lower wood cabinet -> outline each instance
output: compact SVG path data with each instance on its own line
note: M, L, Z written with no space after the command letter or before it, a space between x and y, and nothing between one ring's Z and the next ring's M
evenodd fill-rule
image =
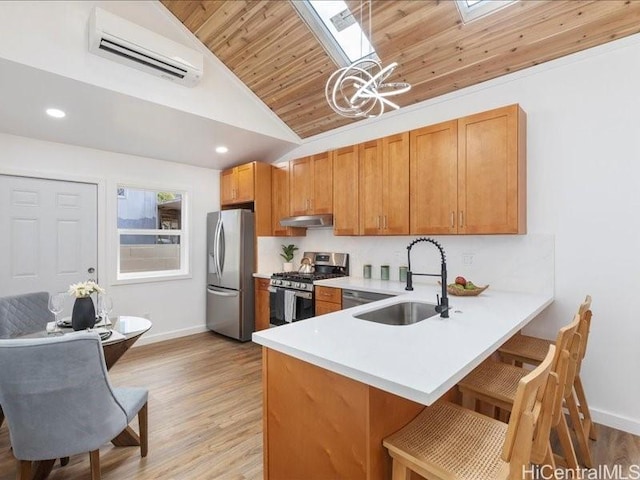
M299 479L326 479L375 480L390 479L392 471L391 458L382 444L383 439L404 426L423 410L424 406L267 348L263 346L264 480Z
M342 290L338 288L315 286L315 315L317 316L341 310L342 308Z
M257 331L270 328L270 306L269 279L261 278L255 278L255 330Z

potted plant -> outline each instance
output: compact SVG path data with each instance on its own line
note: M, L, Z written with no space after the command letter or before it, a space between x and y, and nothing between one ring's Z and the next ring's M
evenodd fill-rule
M286 261L283 264L283 271L288 272L293 271L293 266L292 261L294 257L294 254L299 248L292 244L286 245L281 245L282 249L282 253L279 255Z

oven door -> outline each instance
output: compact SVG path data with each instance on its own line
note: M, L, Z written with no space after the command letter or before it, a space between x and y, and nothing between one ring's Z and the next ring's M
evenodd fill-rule
M305 292L279 287L269 286L270 298L270 326L277 326L296 321L307 319L314 316L314 305L312 292Z

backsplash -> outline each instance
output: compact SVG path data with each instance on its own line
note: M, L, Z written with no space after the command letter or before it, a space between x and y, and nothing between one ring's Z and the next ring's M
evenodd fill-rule
M554 235L528 234L522 235L453 236L433 236L443 247L447 256L448 281L453 282L456 276L460 275L480 286L488 284L493 288L501 290L536 293L554 292ZM309 229L306 237L258 237L258 272L268 274L282 270L282 259L279 255L282 244L294 244L299 248L293 261L294 269L298 268L304 251L330 251L348 253L350 257L350 276L362 277L364 264L372 264L372 278L380 278L381 265L390 265L390 280L398 282L400 265L407 265L407 245L420 236L386 236L374 237L356 236L352 237L334 236L332 229ZM413 247L411 253L412 270L417 273L440 273L440 255L435 247L421 242ZM429 277L414 277L414 283L435 283L438 279Z

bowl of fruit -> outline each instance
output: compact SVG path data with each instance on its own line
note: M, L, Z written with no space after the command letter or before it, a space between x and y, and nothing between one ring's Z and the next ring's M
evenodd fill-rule
M489 287L488 285L481 287L476 285L472 282L467 280L461 276L457 276L454 283L447 285L447 291L450 295L457 296L477 296Z

